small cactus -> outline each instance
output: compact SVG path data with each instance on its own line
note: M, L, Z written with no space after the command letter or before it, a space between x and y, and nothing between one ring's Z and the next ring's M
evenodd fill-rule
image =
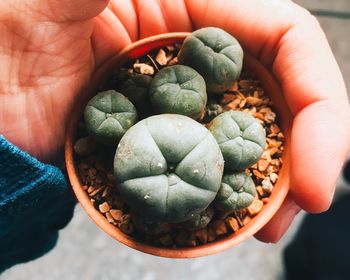
M136 74L134 74L128 79L124 82L120 90L124 96L125 95L133 104L141 104L147 100L148 96L148 92L149 86L152 80L152 77L148 75Z
M224 110L222 106L216 101L211 99L209 99L207 103L206 109L206 113L204 118L203 119L203 123L207 123L219 115L224 112Z
M208 124L208 128L214 136L218 143L222 152L225 162L225 170L232 171L241 171L258 161L263 152L266 142L265 131L258 121L248 113L237 111L228 111L221 114L215 118Z
M196 214L189 220L181 224L182 227L187 229L190 230L196 230L204 228L209 224L212 219L214 215L214 209L211 207L206 208L203 212Z
M185 115L194 119L200 119L204 116L206 103L207 101L206 87L204 79L196 71L189 67L182 65L176 65L164 68L158 72L151 82L150 91L150 97L151 103L155 110L160 113L169 113Z
M256 192L255 185L251 177L243 172L241 173L234 173L224 174L221 185L214 203L217 208L223 211L227 211L228 212L245 208L249 206L253 202Z
M84 118L88 132L98 141L110 145L117 145L117 144L127 130L136 123L138 117L134 105L124 96L120 93L114 90L107 90L99 93L90 100L84 110Z
M206 82L208 93L222 93L229 89L238 78L241 72L243 61L243 51L237 40L227 32L221 29L213 27L207 27L195 31L185 39L178 55L179 63L190 66L202 75Z
M185 116L172 114L163 114L150 117L139 122L127 131L118 146L114 161L114 171L120 193L132 210L141 215L149 222L167 222L177 223L186 221L205 210L214 199L220 186L223 172L223 159L219 147L211 133L199 123Z

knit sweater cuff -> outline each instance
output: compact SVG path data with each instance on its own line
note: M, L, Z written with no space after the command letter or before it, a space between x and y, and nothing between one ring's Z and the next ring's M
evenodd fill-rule
M0 252L0 272L5 269L17 263L27 261L40 256L53 247L57 238L57 231L68 223L72 216L75 201L68 187L64 176L60 169L51 165L42 163L13 145L0 135L0 244L2 248Z
M29 155L7 141L4 137L0 135L0 207L1 207L18 202L23 195L33 192L40 192L40 186L44 185L48 185L48 187L55 185L66 185L64 176L61 171L57 168L48 164L44 164ZM25 207L28 203L32 203L35 201L27 201L23 206Z

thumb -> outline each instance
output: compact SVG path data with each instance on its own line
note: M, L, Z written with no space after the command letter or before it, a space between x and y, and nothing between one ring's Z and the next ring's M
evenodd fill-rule
M48 18L52 21L59 22L63 22L82 21L90 19L98 15L105 9L109 2L109 0L35 0L31 6L36 7L37 12L42 16ZM32 3L34 1L29 1Z

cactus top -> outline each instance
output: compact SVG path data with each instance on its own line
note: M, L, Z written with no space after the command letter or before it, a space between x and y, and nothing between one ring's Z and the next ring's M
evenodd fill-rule
M119 189L127 204L146 219L155 222L183 222L206 209L215 197L220 185L223 172L223 159L219 147L214 138L207 129L197 122L188 117L172 114L164 114L150 117L138 123L128 130L120 142L117 149L114 162L114 172L119 184Z
M249 114L241 111L227 111L214 118L208 125L209 130L212 132L219 145L225 160L225 170L234 171L241 171L258 161L262 153L266 143L265 132L263 128L257 120Z
M215 93L222 93L229 89L238 78L241 72L243 61L243 51L237 40L227 32L221 29L213 27L207 27L195 31L184 40L182 47L179 52L179 63L192 67L202 75L206 82L208 92Z
M196 71L188 66L180 65L173 65L175 66L166 67L159 71L153 79L150 86L150 96L151 104L157 112L164 113L180 114L183 115L188 116L194 119L200 119L204 114L207 100L206 85L202 76Z
M116 145L128 128L129 129L137 120L137 113L133 104L124 96L120 93L114 90L109 90L107 91L100 92L89 101L84 111L84 117L86 126L90 134L94 136L96 140L106 144Z

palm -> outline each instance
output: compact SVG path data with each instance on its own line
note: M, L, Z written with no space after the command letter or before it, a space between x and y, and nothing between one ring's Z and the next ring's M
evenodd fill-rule
M117 23L123 19L123 14L118 14L116 2L112 1L107 9L95 19L72 21L42 21L41 14L33 14L29 17L31 11L25 10L25 4L21 10L16 9L0 28L7 40L0 42L0 54L2 54L2 64L7 66L0 81L0 98L2 106L0 132L17 145L37 157L44 160L52 160L62 146L65 127L70 112L81 89L88 81L95 69L109 56L140 36L137 32L137 21L130 21L129 17L125 25ZM134 11L131 2L124 1L124 9L118 9L128 15ZM166 28L153 28L152 33L159 33L167 29ZM32 23L32 28L27 28L28 20ZM11 41L11 45L7 47L6 43ZM43 15L49 19L51 15ZM110 25L102 24L107 21ZM113 36L109 31L113 29ZM151 20L158 21L156 17Z
M2 107L0 132L4 133L10 140L33 155L45 160L51 160L63 143L63 137L68 114L73 105L76 94L79 90L88 80L94 68L95 62L90 40L92 28L92 22L60 23L43 22L40 18L29 18L26 12L17 11L11 12L11 16L0 29L5 35L6 39L1 42L2 65L6 64L0 83L0 95ZM27 21L32 22L31 28L26 28ZM6 42L11 42L11 46L6 46Z
M62 52L58 55L45 53L39 53L44 46L38 45L36 51L21 50L19 56L6 57L7 63L14 66L9 67L5 74L8 78L1 83L1 92L4 94L0 98L6 99L6 106L2 109L3 116L2 131L9 139L35 156L47 160L52 155L56 153L58 147L62 141L62 136L64 133L64 128L65 118L73 100L72 92L75 92L83 82L87 80L92 70L92 59L91 50L87 49L79 57L77 52L73 51ZM15 44L21 44L24 38L13 38ZM71 62L67 61L69 56L72 58ZM62 43L69 40L62 38ZM11 82L11 87L6 86ZM67 59L64 55L68 55Z

